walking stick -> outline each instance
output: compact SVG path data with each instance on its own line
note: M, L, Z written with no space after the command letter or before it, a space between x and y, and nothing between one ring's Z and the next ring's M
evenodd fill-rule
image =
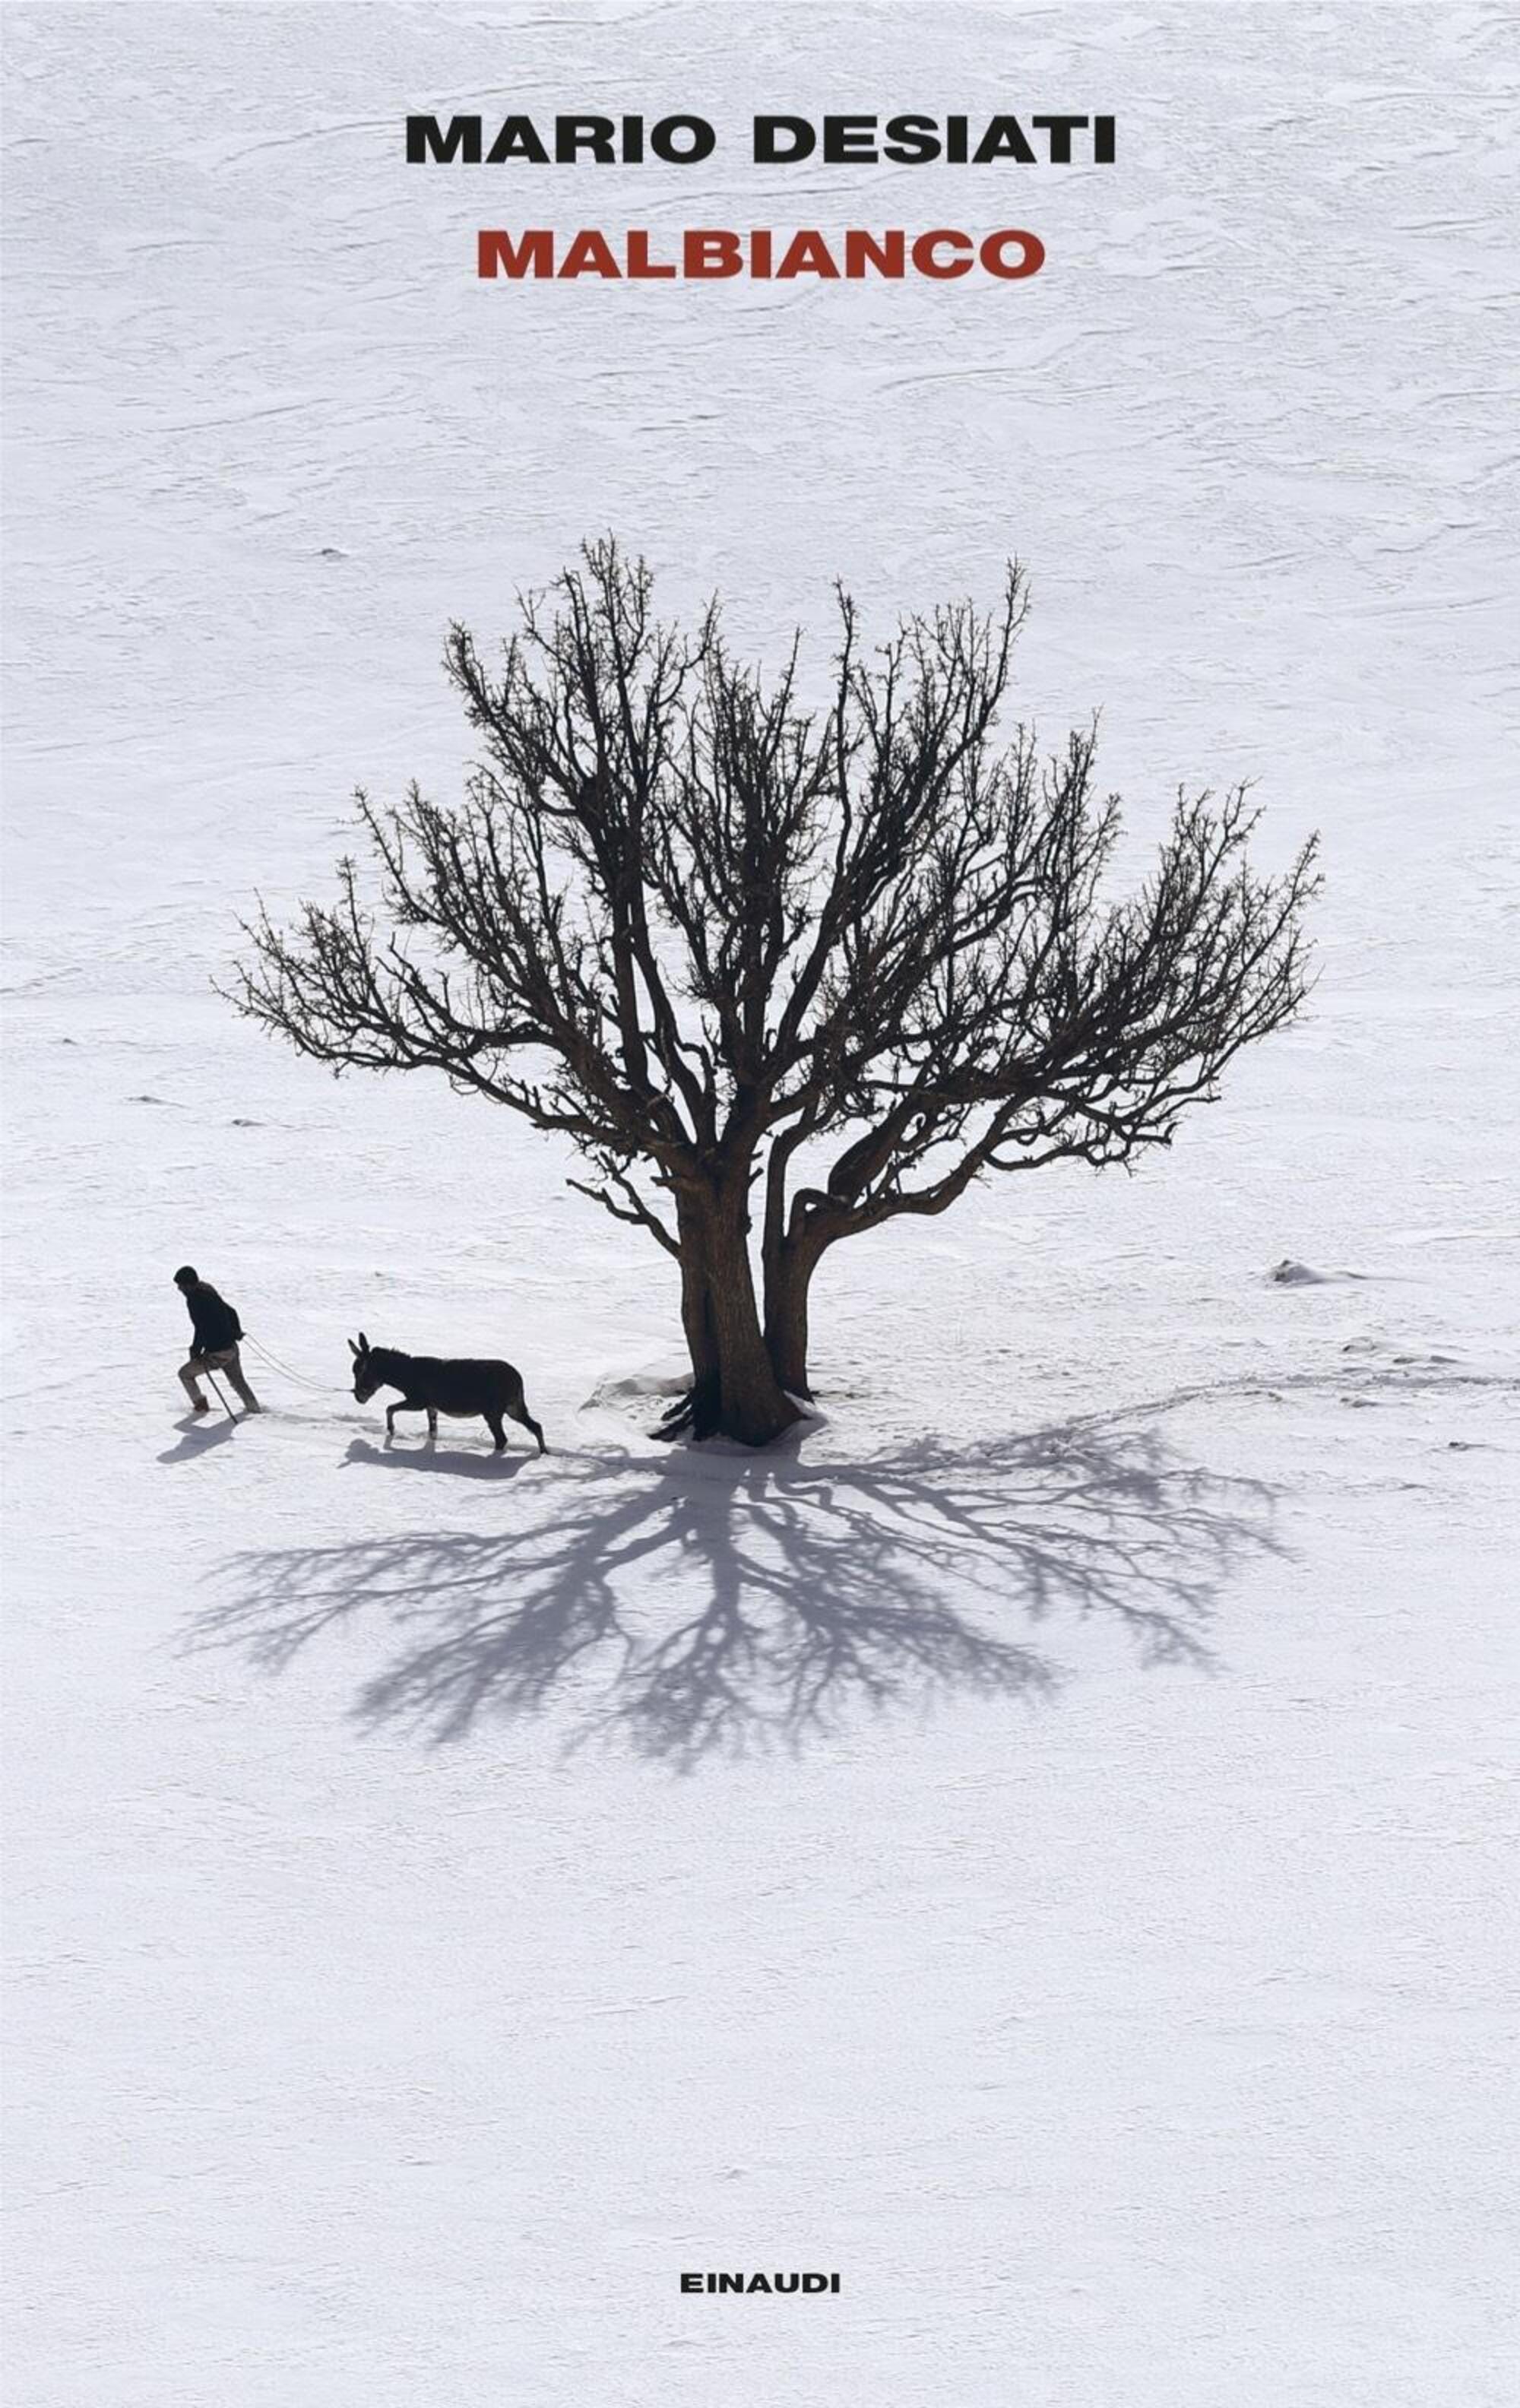
M213 1375L208 1367L203 1366L203 1372L233 1426L237 1426L237 1418L233 1413Z

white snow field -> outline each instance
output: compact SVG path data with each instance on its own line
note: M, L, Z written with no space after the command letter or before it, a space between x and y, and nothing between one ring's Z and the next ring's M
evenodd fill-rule
M1506 2408L1515 2398L1515 454L1513 199L1516 21L1504 7L12 7L6 24L9 2396L19 2408ZM508 1117L421 1081L333 1082L239 1022L212 991L261 888L274 909L326 891L358 784L455 793L470 757L438 664L445 623L505 632L515 595L611 526L655 565L669 611L719 589L744 649L771 661L799 621L821 671L840 575L884 632L897 610L968 592L990 600L1006 553L1029 564L1017 706L1051 738L1102 711L1140 871L1179 785L1257 780L1266 858L1324 829L1321 982L1300 1027L1240 1061L1218 1105L1135 1178L1046 1172L836 1252L816 1328L826 1422L762 1457L660 1448L621 1382L669 1369L678 1333L669 1266L563 1183L577 1167ZM1026 284L480 283L479 225L1030 225L1049 265ZM747 158L753 110L1107 110L1118 121L1112 168L757 168ZM407 111L698 110L720 127L691 170L408 168ZM347 1389L348 1339L522 1364L554 1452L492 1459L483 1427L385 1446ZM268 1416L183 1427L187 1258L235 1299L256 1339L312 1385L247 1358ZM682 2271L839 2272L837 2296L682 2296Z

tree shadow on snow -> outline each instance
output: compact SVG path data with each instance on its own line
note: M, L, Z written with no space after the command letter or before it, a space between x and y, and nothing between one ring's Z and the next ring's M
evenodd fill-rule
M266 1669L282 1670L330 1626L376 1614L397 1641L393 1660L366 1684L353 1711L362 1724L408 1723L438 1742L464 1736L482 1716L531 1714L573 1689L581 1736L620 1737L640 1753L685 1770L709 1753L808 1741L855 1703L885 1708L951 1690L1034 1700L1056 1690L1061 1670L1025 1636L1058 1616L1103 1616L1123 1626L1148 1662L1210 1663L1205 1629L1221 1584L1242 1555L1282 1553L1270 1532L1270 1493L1257 1483L1223 1482L1180 1462L1156 1437L1094 1419L954 1453L930 1441L867 1461L804 1463L794 1441L757 1456L681 1448L645 1456L555 1452L532 1493L533 1519L482 1532L422 1530L349 1543L243 1555L230 1566L236 1594L199 1619L191 1644L241 1644ZM375 1452L389 1468L426 1459Z

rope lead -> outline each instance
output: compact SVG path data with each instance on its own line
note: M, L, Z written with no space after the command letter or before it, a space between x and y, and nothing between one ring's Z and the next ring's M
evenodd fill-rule
M313 1380L295 1370L244 1332L243 1342L251 1346L262 1360L301 1387L317 1394L347 1393L347 1389L330 1382Z

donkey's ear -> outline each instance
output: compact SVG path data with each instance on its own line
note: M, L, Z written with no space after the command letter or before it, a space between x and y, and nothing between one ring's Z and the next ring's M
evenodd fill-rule
M361 1350L366 1353L370 1351L370 1342L365 1333L361 1330L359 1337L359 1345Z
M361 1355L362 1348L350 1339L349 1342L351 1354L357 1359Z

